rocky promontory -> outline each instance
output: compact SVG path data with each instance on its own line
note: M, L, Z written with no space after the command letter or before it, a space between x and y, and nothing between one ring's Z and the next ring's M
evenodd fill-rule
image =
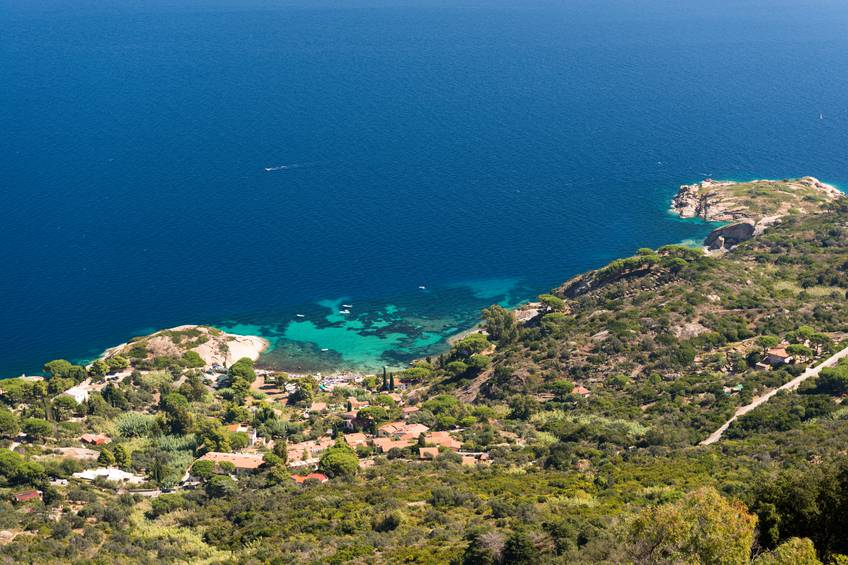
M229 366L240 358L247 357L255 361L263 351L268 348L269 343L266 339L256 336L230 334L209 326L185 325L158 331L147 336L133 338L127 343L108 349L103 355L104 360L119 355L135 360L151 360L162 357L183 358L189 352L195 352L206 366L216 365Z
M723 222L729 224L720 227L709 234L705 241L705 246L712 250L726 250L762 232L769 225L787 215L815 213L825 204L843 196L839 189L808 176L797 179L769 180L757 180L746 182L706 180L698 183L681 186L672 201L672 210L684 218L698 218L711 222Z

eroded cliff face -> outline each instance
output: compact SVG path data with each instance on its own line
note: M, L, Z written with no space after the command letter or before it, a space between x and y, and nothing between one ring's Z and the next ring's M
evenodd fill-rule
M753 237L757 232L757 226L753 220L746 219L741 221L725 225L715 229L705 238L704 245L711 250L729 249L736 245Z
M705 239L705 246L714 251L726 250L758 234L788 214L814 213L820 211L823 205L844 195L834 187L824 183L813 177L804 177L797 179L771 180L758 180L747 182L719 181L708 179L702 182L688 185L682 185L672 200L672 210L684 218L698 218L712 222L726 222L730 224L716 229Z

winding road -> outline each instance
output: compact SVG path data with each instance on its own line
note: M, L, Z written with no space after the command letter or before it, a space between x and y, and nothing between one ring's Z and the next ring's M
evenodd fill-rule
M722 436L732 423L737 418L746 414L766 402L777 393L783 390L792 390L797 389L800 384L811 377L816 377L823 368L829 367L834 365L842 358L848 356L848 346L830 357L817 366L805 370L802 374L781 386L753 399L751 403L741 407L736 410L733 416L707 438L698 445L710 445L720 440Z

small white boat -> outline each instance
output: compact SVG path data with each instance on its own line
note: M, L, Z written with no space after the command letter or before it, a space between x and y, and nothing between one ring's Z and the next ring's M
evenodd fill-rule
M303 318L306 317L302 314L296 314L296 316L300 318Z
M426 290L427 287L423 285L419 286L418 288L421 290Z
M322 348L321 350L322 352L326 352L330 350L327 348Z
M353 306L354 305L347 304L343 304L342 307L345 308L352 308Z
M340 310L339 314L350 314L350 310L346 309Z

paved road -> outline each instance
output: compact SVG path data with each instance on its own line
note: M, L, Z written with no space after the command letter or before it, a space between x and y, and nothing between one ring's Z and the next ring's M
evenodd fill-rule
M812 368L808 368L805 372L792 380L777 388L772 390L761 396L757 397L749 404L737 409L734 415L718 429L714 432L706 439L699 444L701 445L709 445L718 441L734 420L756 408L767 401L781 390L792 390L797 389L800 384L809 378L818 376L821 369L834 365L842 358L848 356L848 346L846 348L836 353L820 364Z

